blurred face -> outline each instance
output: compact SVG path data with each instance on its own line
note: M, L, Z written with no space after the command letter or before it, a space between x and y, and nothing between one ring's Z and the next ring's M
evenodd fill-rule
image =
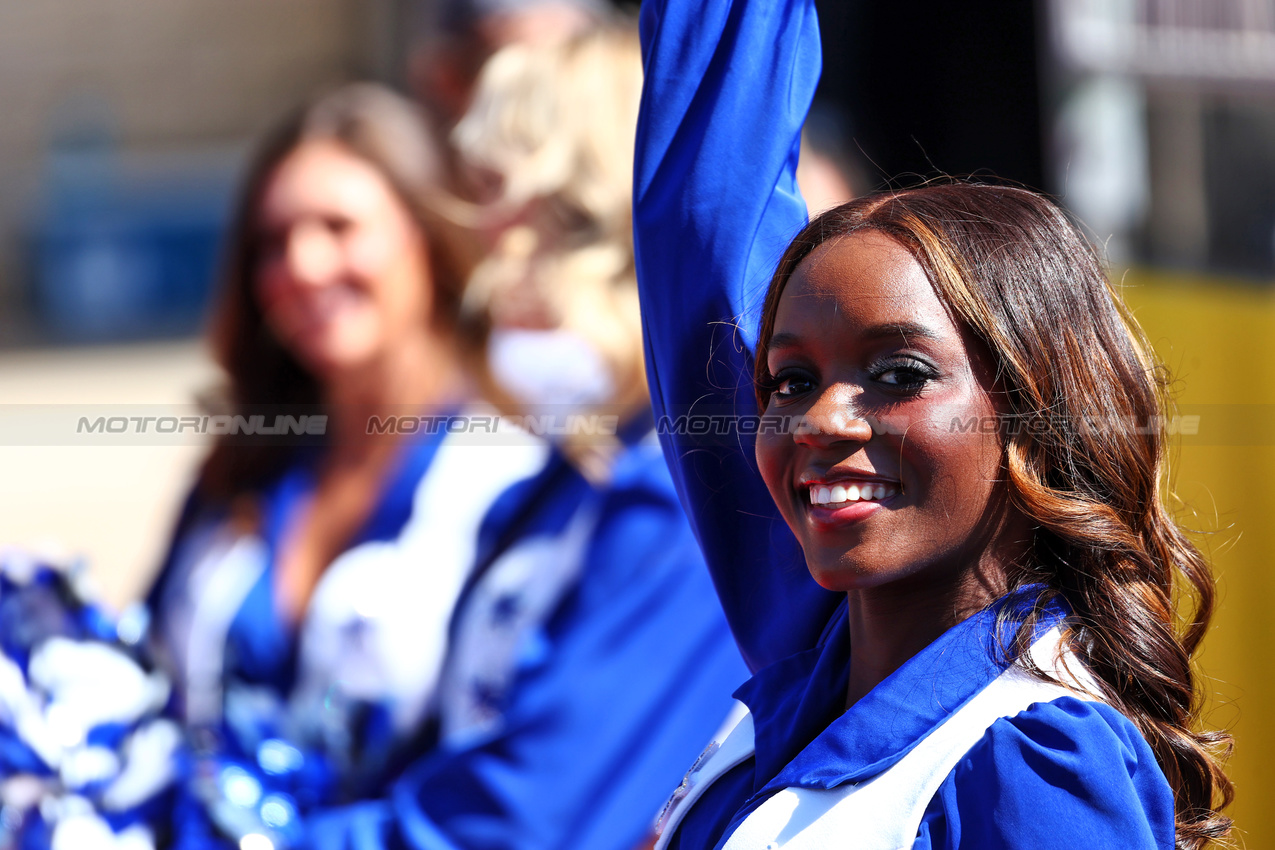
M334 142L305 142L280 163L265 186L258 215L260 247L255 292L268 326L287 350L318 378L331 378L373 362L414 335L427 332L430 294L426 243L410 213L377 169Z
M952 321L921 267L906 249L880 233L865 232L822 244L797 268L780 299L772 338L765 356L777 387L769 401L766 416L804 418L804 426L781 433L764 426L756 444L759 467L773 498L800 542L813 577L827 589L843 591L875 587L903 580L925 582L965 571L999 548L1003 532L1000 437L964 427L970 417L995 422L992 370L980 346Z

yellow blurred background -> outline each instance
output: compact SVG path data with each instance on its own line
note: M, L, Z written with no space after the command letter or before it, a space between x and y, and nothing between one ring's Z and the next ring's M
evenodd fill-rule
M1210 724L1234 732L1235 748L1230 771L1238 793L1231 813L1240 829L1237 843L1252 850L1275 847L1275 819L1269 801L1275 792L1275 731L1268 712L1275 698L1275 668L1270 653L1275 644L1275 568L1275 387L1275 292L1268 285L1133 269L1122 276L1124 296L1176 382L1177 399L1184 412L1200 414L1199 435L1181 437L1172 474L1183 502L1183 523L1197 530L1195 539L1210 556L1219 579L1219 603L1214 627L1206 641L1200 667L1214 689L1214 700L1207 717Z

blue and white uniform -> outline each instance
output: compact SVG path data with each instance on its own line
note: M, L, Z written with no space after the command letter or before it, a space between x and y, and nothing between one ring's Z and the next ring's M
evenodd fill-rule
M714 430L674 425L684 416L753 414L752 357L766 285L783 248L807 221L795 180L800 131L819 76L819 39L812 0L647 0L641 11L645 82L635 170L635 229L649 378L664 448L738 643L756 676L735 693L749 712L693 765L664 815L662 846L678 850L802 848L1173 848L1173 795L1149 747L1130 721L1095 697L1082 676L1051 685L998 661L991 610L955 626L845 711L850 656L845 598L820 590L806 572L801 552L754 468L752 438L739 430L733 443ZM1044 631L1032 649L1045 668L1076 669L1058 657L1057 632Z
M846 711L850 650L845 606L834 616L820 645L764 669L735 693L749 712L694 768L664 814L661 850L720 848L727 850L815 850L835 846L879 850L959 848L1173 848L1174 800L1152 751L1130 721L1093 696L1096 689L1076 664L1063 664L1057 654L1059 611L1048 619L1033 647L1033 661L1066 684L1048 683L1000 659L1003 633L995 628L996 611L989 609L953 627Z
M359 541L324 572L300 631L287 630L273 609L273 542L314 478L300 463L262 497L265 519L258 534L234 534L224 521L189 522L156 596L169 643L190 660L180 682L187 719L213 733L202 737L206 769L195 769L177 823L182 848L223 846L224 837L262 833L277 845L335 848L589 848L629 850L647 834L665 794L730 709L729 693L746 675L655 441L639 436L623 448L607 486L593 486L548 444L464 445L451 437L421 438L407 449L401 474L394 477ZM230 601L207 605L213 581ZM216 664L199 660L210 645ZM290 805L292 823L278 823Z

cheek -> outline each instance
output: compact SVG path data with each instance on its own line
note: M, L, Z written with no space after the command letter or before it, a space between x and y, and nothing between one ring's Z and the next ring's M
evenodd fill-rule
M904 460L904 469L910 469L917 480L911 482L921 505L942 511L949 518L977 516L982 514L1002 476L1002 449L999 436L995 433L961 432L944 423L924 430L913 429L899 448Z
M937 397L902 429L893 429L900 440L900 452L921 455L912 466L923 475L928 468L935 479L948 479L973 491L981 488L983 483L999 478L1003 450L1001 428L1002 420L987 394L970 376L970 380L953 392Z
M378 300L393 305L395 313L405 319L420 315L425 308L428 268L422 245L409 234L393 232L380 232L366 237L350 247L349 260L352 270L374 290Z
M375 284L392 274L402 251L395 236L382 230L372 229L364 229L363 231L346 239L343 248L346 266L353 275L366 282Z
M764 427L758 435L755 446L755 456L759 472L777 506L786 514L788 510L787 500L791 486L790 468L792 449L792 437L786 434L766 433Z

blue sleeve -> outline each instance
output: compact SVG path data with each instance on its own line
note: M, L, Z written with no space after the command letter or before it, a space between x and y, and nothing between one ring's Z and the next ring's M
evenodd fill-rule
M391 800L327 814L311 822L311 846L320 850L631 850L649 833L661 805L728 713L731 691L748 675L730 636L702 560L657 449L651 445L637 464L619 466L588 551L581 581L546 624L541 647L520 669L501 731L491 739L465 750L436 752L412 767L395 786Z
M820 589L808 575L800 549L779 514L754 466L752 436L732 424L756 413L751 386L752 351L767 282L784 248L806 222L806 208L794 182L800 133L820 72L818 29L812 0L709 0L697 3L648 0L641 7L641 30L646 78L637 133L634 198L636 258L642 307L648 377L664 449L741 651L753 670L813 645L839 597ZM686 414L715 415L709 439L693 436Z
M1069 698L1035 705L1015 717L999 720L949 775L926 811L914 850L1075 850L1080 847L1106 850L1174 850L1174 796L1148 744L1129 720L1109 706Z

